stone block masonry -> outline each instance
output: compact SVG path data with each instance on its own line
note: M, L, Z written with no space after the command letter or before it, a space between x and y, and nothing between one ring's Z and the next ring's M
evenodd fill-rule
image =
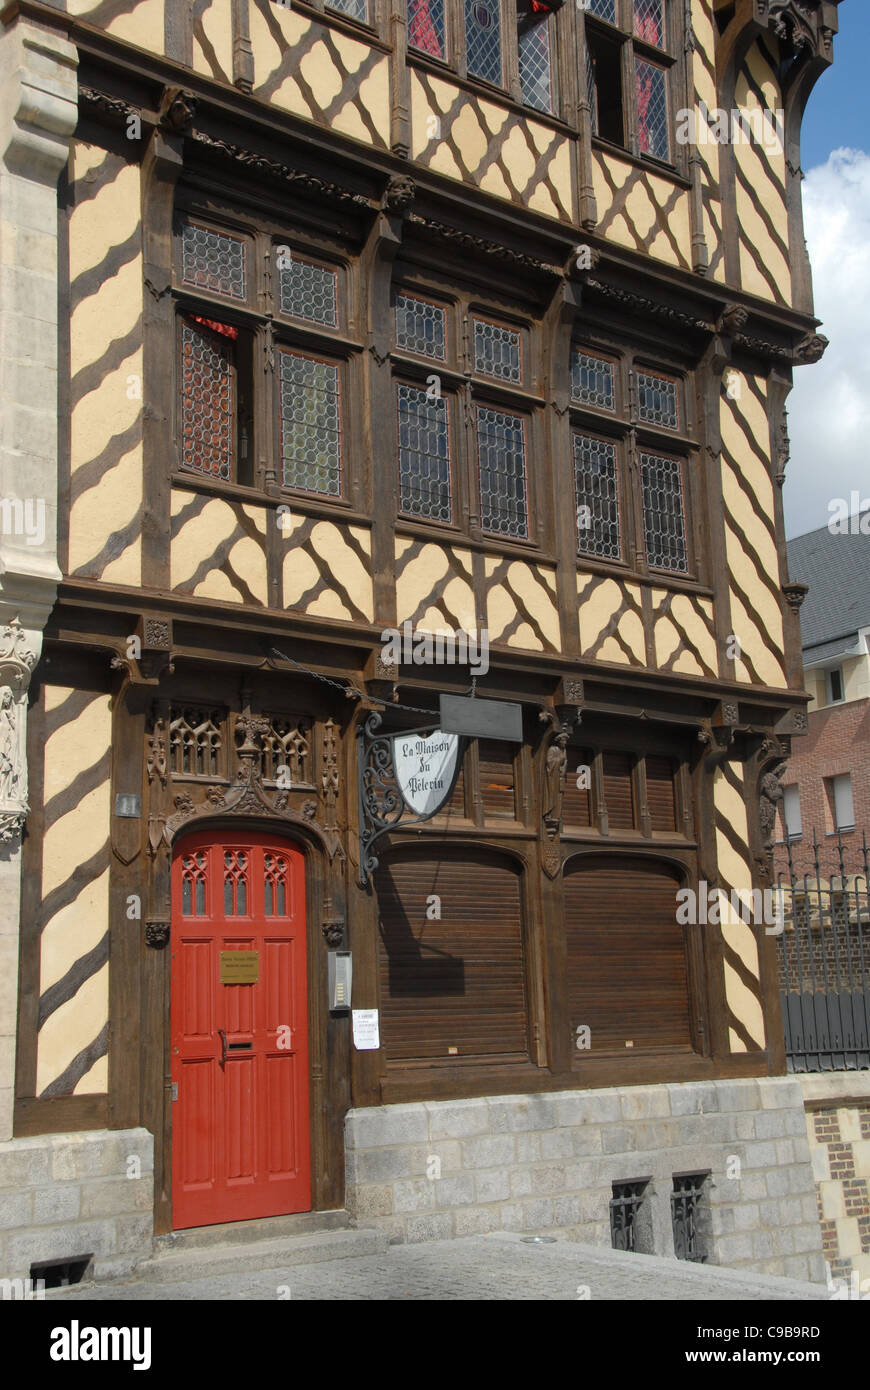
M825 1257L833 1284L857 1289L863 1298L870 1294L870 1071L849 1073L832 1073L802 1076L800 1080L806 1106L806 1122L812 1165L816 1181L818 1209Z
M415 1242L490 1231L561 1233L568 1238L605 1246L611 1245L610 1206L614 1184L647 1179L645 1251L675 1258L671 1198L675 1175L707 1174L698 1222L707 1262L824 1284L822 1241L800 1083L793 1077L679 1084L399 1105L350 1111L346 1120L347 1208L358 1224L386 1230L395 1242Z
M93 1256L93 1272L97 1278L128 1275L139 1261L151 1254L153 1233L153 1139L149 1131L140 1128L121 1131L89 1131L22 1138L0 1144L0 1278L27 1278L33 1265Z

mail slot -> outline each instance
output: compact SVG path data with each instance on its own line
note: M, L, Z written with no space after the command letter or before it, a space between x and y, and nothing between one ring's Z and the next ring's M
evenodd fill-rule
M244 1041L242 1042L230 1042L228 1045L228 1050L251 1050L253 1045L252 1041Z

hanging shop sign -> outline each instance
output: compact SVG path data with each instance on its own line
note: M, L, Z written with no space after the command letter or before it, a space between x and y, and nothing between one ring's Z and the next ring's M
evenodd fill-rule
M470 737L486 738L519 743L523 743L522 716L522 707L519 703L442 694L439 701L441 731L448 733L454 733Z
M435 814L450 796L456 777L460 739L458 734L437 730L428 735L402 734L393 737L393 761L397 783L406 806L419 818L428 818Z

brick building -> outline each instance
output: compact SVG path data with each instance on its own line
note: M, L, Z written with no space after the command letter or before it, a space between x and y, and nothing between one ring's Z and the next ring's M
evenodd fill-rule
M778 871L787 870L786 840L790 843L792 864L798 876L814 872L814 836L825 878L835 864L839 834L844 847L847 870L856 871L864 832L870 831L870 533L862 533L856 518L851 529L841 534L824 527L788 542L789 569L794 582L809 586L800 614L806 691L810 694L807 736L794 741L783 784L775 858Z

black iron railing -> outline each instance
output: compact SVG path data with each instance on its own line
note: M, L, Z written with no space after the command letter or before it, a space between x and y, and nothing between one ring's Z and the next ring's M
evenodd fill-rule
M794 864L794 844L787 844L788 870L776 876L783 900L783 930L778 937L779 978L789 1071L799 1073L870 1068L870 864L865 833L860 848L847 848L838 834L835 850L824 860L814 831L811 871L799 875Z

